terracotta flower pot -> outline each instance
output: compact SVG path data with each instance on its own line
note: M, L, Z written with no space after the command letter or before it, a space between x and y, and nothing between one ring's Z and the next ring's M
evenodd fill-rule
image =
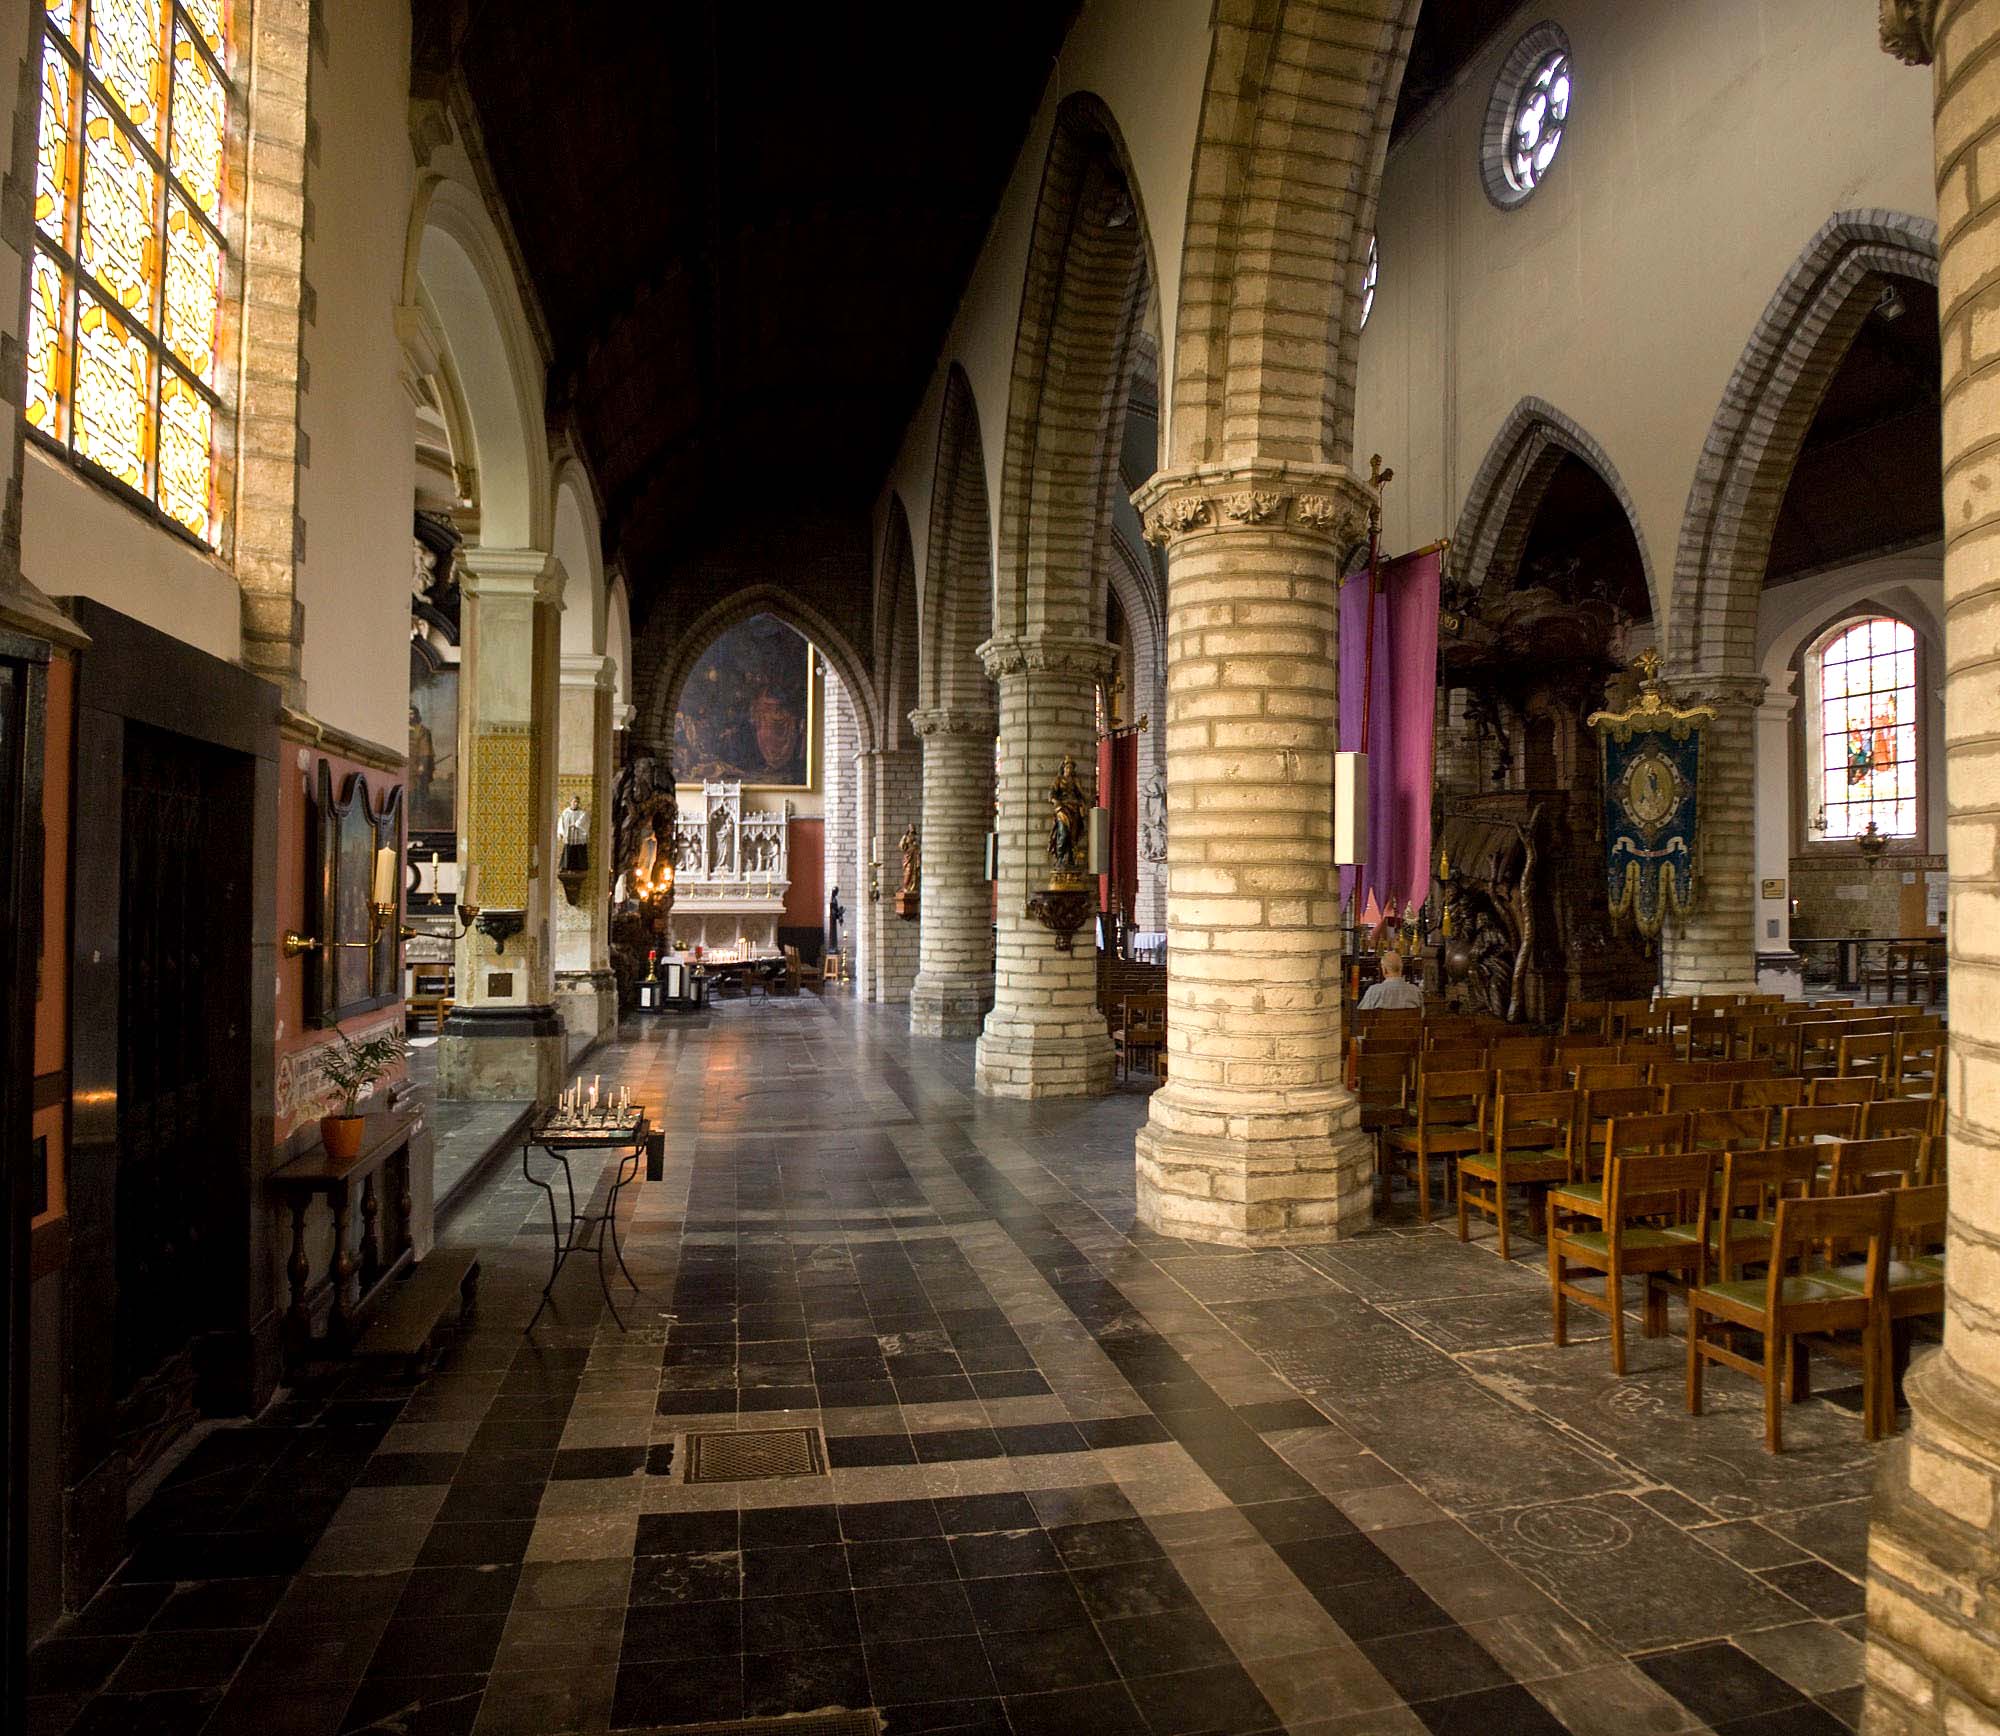
M324 1115L320 1121L322 1140L329 1158L339 1161L353 1159L359 1155L364 1123L364 1117L357 1115Z

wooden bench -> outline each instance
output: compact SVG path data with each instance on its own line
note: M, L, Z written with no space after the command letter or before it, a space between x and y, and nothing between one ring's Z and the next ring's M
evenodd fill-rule
M354 1342L354 1355L361 1359L394 1361L412 1375L422 1372L436 1358L440 1326L461 1327L475 1311L480 1266L477 1248L455 1245L435 1247L429 1256L387 1287Z

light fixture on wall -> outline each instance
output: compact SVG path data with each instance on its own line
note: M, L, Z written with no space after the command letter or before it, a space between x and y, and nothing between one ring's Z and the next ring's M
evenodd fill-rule
M395 846L384 845L375 852L369 900L369 936L367 940L326 941L288 928L281 938L281 954L288 959L323 948L351 948L372 950L391 926L396 924L400 908L396 885L401 863ZM398 939L408 940L417 932L407 925L399 925Z
M1889 844L1889 837L1880 831L1876 822L1872 818L1864 830L1855 840L1858 849L1871 868L1875 866Z

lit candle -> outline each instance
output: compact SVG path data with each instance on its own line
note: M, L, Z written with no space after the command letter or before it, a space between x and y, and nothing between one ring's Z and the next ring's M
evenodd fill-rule
M430 882L428 890L431 896L436 896L439 890L439 874L440 858L438 853L434 851L431 855L430 862Z
M378 906L392 906L396 900L397 851L391 846L383 846L376 852L372 903Z

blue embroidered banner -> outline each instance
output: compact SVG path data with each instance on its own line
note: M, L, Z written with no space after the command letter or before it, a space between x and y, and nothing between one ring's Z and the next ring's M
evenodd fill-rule
M1658 660L1650 651L1638 660L1642 677L1639 702L1629 711L1594 713L1588 721L1600 734L1603 766L1603 820L1608 903L1614 919L1629 913L1642 935L1657 936L1669 912L1682 919L1693 908L1698 868L1701 725L1715 715L1707 706L1682 709L1667 704L1657 678Z

